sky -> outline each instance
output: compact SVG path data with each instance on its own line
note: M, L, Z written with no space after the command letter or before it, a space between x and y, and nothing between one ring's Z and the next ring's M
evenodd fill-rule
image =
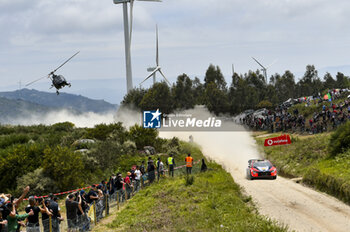
M350 1L346 0L227 0L164 0L160 2L134 1L133 28L131 51L133 82L135 88L148 75L147 68L155 65L155 25L159 27L159 51L160 63L163 72L171 82L175 82L177 77L184 73L192 78L197 77L203 80L206 71L210 63L219 66L229 84L231 81L233 63L236 72L243 73L260 68L252 59L253 56L266 66L277 60L268 70L268 75L289 70L295 74L297 80L303 75L306 65L314 64L321 77L327 70L333 74L340 70L350 76L350 32L348 25L350 18ZM0 91L13 91L38 78L43 77L53 70L76 52L81 52L55 74L62 74L73 86L63 89L64 92L79 94L96 99L104 99L112 103L119 103L126 92L123 11L123 4L113 4L112 0L89 1L85 0L0 0ZM44 79L27 87L39 90L54 92L48 79ZM150 78L142 87L148 87L152 82ZM156 79L161 80L159 74Z

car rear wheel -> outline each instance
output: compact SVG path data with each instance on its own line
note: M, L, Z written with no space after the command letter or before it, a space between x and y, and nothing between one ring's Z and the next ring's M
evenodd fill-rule
M278 176L274 176L271 178L275 180L277 177Z

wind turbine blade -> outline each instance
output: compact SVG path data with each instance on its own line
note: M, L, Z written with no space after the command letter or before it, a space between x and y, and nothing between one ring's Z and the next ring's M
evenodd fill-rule
M56 71L68 62L75 56L81 51L76 52L73 56L72 56L68 59L62 64L53 71L49 74L52 74L56 72Z
M160 73L164 78L170 87L172 85L170 83L163 73L159 67L159 71Z
M158 27L156 23L156 65L159 66L159 55L158 40Z
M130 41L129 43L131 47L132 32L133 20L133 10L134 0L130 0L130 27L129 34L130 32L129 37L129 41Z
M158 67L152 71L151 74L148 75L140 84L140 85L150 78L150 77L154 75L154 73L158 71L160 67Z
M251 58L257 63L264 69L267 69L260 63L258 62L260 61L258 61L253 57Z
M275 60L274 60L271 64L266 67L267 70L269 68L278 61L278 59L277 59Z
M31 82L25 85L26 86L28 86L44 78L48 77L49 76L45 76L43 77L42 77Z

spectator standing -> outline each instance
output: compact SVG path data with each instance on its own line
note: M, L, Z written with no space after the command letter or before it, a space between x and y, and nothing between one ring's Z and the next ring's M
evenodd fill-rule
M87 203L91 204L94 201L99 199L97 191L96 185L92 185L90 190L88 194L87 195L87 199L86 197Z
M203 172L207 171L207 166L205 162L204 158L202 159L201 172Z
M83 215L84 213L81 206L81 197L79 193L77 192L77 193L68 195L65 203L66 207L67 220L68 226L68 232L73 232L77 231L78 227L77 222L78 216L77 218L78 209ZM75 196L79 197L78 198L78 202L74 200Z
M141 165L140 166L140 170L142 175L146 174L145 173L145 161L142 161Z
M175 161L172 154L171 153L169 158L168 156L167 162L166 162L169 169L169 176L170 176L174 177L174 173Z
M33 210L34 214L27 217L27 222L26 231L29 232L40 232L39 217L39 212L44 213L47 211L36 204L38 203L36 200L34 196L30 196L29 199L29 205L25 208L25 212L28 213Z
M123 195L123 189L124 181L120 172L119 174L118 172L117 177L115 184L116 191L119 196L119 199L116 199L120 202L122 202L124 198Z
M52 214L54 213L50 212L48 208L50 203L49 199L45 200L43 198L42 203L43 207L45 210L45 212L42 212L42 220L43 228L44 232L50 232L50 216L54 215Z
M186 172L187 174L191 174L192 169L193 165L193 158L192 158L190 153L187 154L189 155L185 158L186 166Z
M128 199L130 199L132 191L131 173L132 172L127 172L127 175L124 180L126 190L127 198Z
M154 183L153 182L155 179L155 169L156 169L152 159L150 159L148 165L147 169L148 177L150 183Z
M7 229L8 232L16 232L18 228L18 220L23 220L29 217L34 215L34 211L32 210L31 210L27 213L20 215L16 214L16 208L15 204L14 204L10 202L10 203L7 204L7 209L11 211L7 217L8 228Z
M135 175L135 191L138 191L140 187L140 183L142 174L140 170L139 166L136 166Z
M60 208L57 201L59 199L55 196L50 194L50 197L48 209L52 212L52 232L60 232L60 222L64 220L63 219L61 216Z

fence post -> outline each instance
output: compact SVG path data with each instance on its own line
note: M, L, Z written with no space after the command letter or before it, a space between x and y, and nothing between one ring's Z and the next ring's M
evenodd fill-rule
M107 194L105 196L106 201L105 199L105 216L109 215L108 214L108 207L107 209L108 205L108 201Z
M97 221L96 210L96 202L94 199L93 204L94 208L94 212L93 210L95 220L94 221L95 227L97 225Z
M133 183L132 190L132 196L134 196L134 190L135 192L134 185Z
M49 219L49 232L52 232L52 218L50 214Z
M144 185L143 176L141 176L141 189L143 189Z
M125 188L125 201L129 200L128 199L127 188Z
M119 199L119 191L117 191L117 210L119 210L119 202L120 204Z

